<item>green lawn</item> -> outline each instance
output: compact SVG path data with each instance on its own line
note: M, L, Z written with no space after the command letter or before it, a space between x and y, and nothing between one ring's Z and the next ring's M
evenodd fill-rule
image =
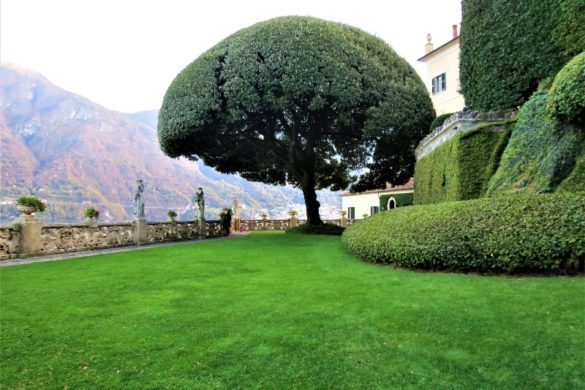
M88 389L299 388L462 388L466 389L503 388L582 389L585 385L585 281L584 277L493 277L459 274L414 272L363 263L344 253L339 237L286 235L281 233L256 233L243 238L187 244L71 260L2 268L0 272L1 291L0 372L2 389Z

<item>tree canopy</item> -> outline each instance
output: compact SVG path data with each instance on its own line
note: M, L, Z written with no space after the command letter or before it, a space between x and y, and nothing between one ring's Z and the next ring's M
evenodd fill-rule
M383 186L387 181L397 184L405 182L412 174L415 160L414 149L427 132L434 113L428 93L414 70L383 41L361 30L342 24L306 17L282 17L262 22L237 32L210 49L181 71L168 88L159 115L158 131L161 149L171 157L201 158L205 163L224 173L237 173L249 180L275 184L291 184L303 190L309 223L321 223L315 190L326 188L336 190L345 189L352 183L355 189Z

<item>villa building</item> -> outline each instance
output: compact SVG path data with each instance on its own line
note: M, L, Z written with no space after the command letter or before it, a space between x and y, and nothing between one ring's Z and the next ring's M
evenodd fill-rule
M417 60L426 64L427 73L427 77L424 81L429 93L437 115L461 111L465 107L464 98L460 91L459 70L460 40L457 29L457 25L453 25L453 38L449 41L434 50L433 46L431 34L427 34L427 43L425 46L426 54Z
M402 185L394 186L387 184L385 189L370 190L365 192L355 193L346 192L342 194L342 210L347 211L347 218L352 220L357 219L362 219L366 216L370 216L385 210L393 209L399 207L413 204L414 183L414 179L411 178L406 184Z

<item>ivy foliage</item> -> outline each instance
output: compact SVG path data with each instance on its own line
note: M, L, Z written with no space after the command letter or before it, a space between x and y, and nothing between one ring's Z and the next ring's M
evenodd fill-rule
M204 53L178 75L167 90L159 116L158 132L161 149L171 157L201 158L205 163L224 173L237 173L249 180L275 184L289 183L303 190L309 223L320 223L315 189L330 188L336 190L357 184L356 189L378 188L386 183L401 184L407 181L414 169L414 149L428 131L429 125L435 114L424 85L415 71L382 40L353 27L308 17L282 17L262 22L235 33ZM358 180L350 176L349 172L370 170Z
M582 165L577 165L578 160L583 158L585 150L585 133L572 124L557 121L546 113L547 93L535 93L531 99L523 105L497 170L488 185L487 195L490 196L504 193L521 192L533 193L538 192L553 192L562 181L572 175L572 171L582 169ZM585 181L582 181L582 173L575 172L571 179L564 185L565 190L572 188L585 190Z
M431 122L430 129L431 131L438 127L442 126L445 121L454 114L452 113L446 113L438 116Z
M467 106L477 111L488 111L512 108L522 105L538 87L539 81L555 75L570 58L585 50L585 0L542 0L520 1L498 0L464 0L462 4L463 13L461 34L460 77L463 93Z
M477 198L484 195L489 181L496 170L510 134L514 122L503 122L498 124L485 125L469 131L460 133L418 161L415 170L415 183L414 204L424 204Z
M411 193L401 193L393 194L381 195L379 199L380 204L379 206L382 211L386 211L389 199L393 197L396 202L396 207L400 207L409 206L413 204L414 193L410 192Z
M538 194L476 199L472 200L407 207L381 213L348 227L342 237L342 242L349 252L365 261L380 263L389 263L404 267L431 269L489 272L547 272L562 273L583 270L585 256L585 193L577 194Z
M549 113L561 121L567 121L585 125L585 51L575 57L565 65L555 78L548 95L547 108Z

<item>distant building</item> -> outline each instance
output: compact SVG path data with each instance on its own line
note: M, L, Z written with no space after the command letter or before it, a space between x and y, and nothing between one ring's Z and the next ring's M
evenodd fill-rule
M437 115L461 111L465 107L464 98L460 91L459 69L460 41L457 29L457 25L453 25L453 38L449 41L435 49L433 49L431 34L427 34L426 54L417 60L426 64L427 72L427 78L424 80L432 100Z
M411 178L408 183L403 185L393 186L389 184L383 189L371 190L359 193L353 193L347 192L342 194L342 210L347 211L347 219L363 219L364 215L370 216L378 213L382 211L413 204L414 183L414 179Z

